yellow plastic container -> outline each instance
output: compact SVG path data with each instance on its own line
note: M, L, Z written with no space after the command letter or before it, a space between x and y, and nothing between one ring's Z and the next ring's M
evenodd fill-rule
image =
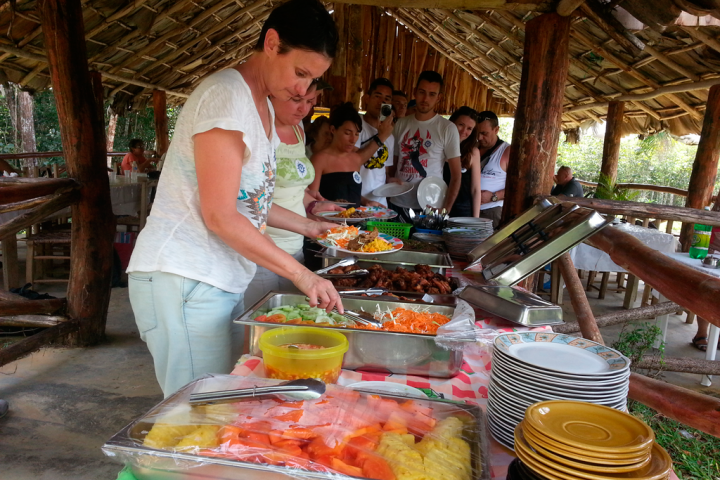
M311 327L285 327L268 330L259 338L259 346L262 351L266 375L269 378L292 380L306 378L316 378L328 383L336 383L339 376L344 355L348 348L347 338L341 333L335 331ZM307 344L325 347L320 349L293 349L280 346L289 344Z

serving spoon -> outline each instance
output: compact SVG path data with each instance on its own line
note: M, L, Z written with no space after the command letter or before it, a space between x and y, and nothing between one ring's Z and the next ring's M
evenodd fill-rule
M190 405L195 406L225 403L233 403L243 399L263 397L267 396L280 395L297 400L311 400L319 398L325 393L326 389L325 383L317 379L298 379L270 386L249 388L198 393L191 393L189 401Z

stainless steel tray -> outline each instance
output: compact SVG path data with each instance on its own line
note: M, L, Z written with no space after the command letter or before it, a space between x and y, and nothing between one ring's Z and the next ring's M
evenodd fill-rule
M562 308L559 306L546 301L528 292L514 287L504 286L468 286L460 293L459 297L464 300L488 313L513 322L528 326L554 325L564 323Z
M414 267L415 265L422 264L428 265L434 271L441 274L445 274L446 270L450 269L454 266L448 253L433 253L405 251L401 250L393 253L377 255L362 255L356 265L360 268L367 268L375 264L378 264L387 270L395 270L398 266L405 267ZM323 267L327 267L334 264L347 257L353 256L353 254L339 251L331 248L323 249Z
M567 202L551 207L504 239L471 265L481 264L483 277L500 285L514 285L521 281L612 222L612 220L607 220L593 210Z
M512 235L515 231L535 218L544 211L552 207L553 203L543 198L542 200L505 225L471 251L468 255L469 262L473 265L489 251L503 240Z
M330 327L316 327L335 330L345 335L349 343L349 348L344 357L343 368L347 369L448 378L456 374L462 365L462 352L446 350L435 344L435 335L401 333ZM233 321L238 324L246 325L245 340L246 344L243 351L258 356L263 356L259 346L259 338L266 331L281 327L293 327L297 325L264 323L253 320L255 315L283 305L308 304L305 295L271 292ZM418 305L411 302L377 300L370 298L346 297L342 299L344 307L351 310L374 313L378 304L381 309L414 306ZM424 304L428 311L453 317L455 306Z
M177 397L194 387L196 380L156 406L147 414L123 428L102 446L103 452L108 456L128 465L137 480L286 480L293 478L328 480L339 476L274 466L154 449L142 445L133 440L143 438L153 424L142 420L160 411L168 404L177 403ZM432 399L413 399L418 402L431 404L436 417L441 419L456 414L460 411L474 420L475 424L464 431L463 435L467 438L472 449L473 480L490 480L489 459L490 450L486 420L482 411L478 406ZM366 392L385 398L404 400L408 397L375 392Z

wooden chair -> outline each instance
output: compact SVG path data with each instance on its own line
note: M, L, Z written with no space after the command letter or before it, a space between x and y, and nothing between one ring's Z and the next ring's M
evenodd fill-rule
M54 231L44 231L35 235L29 236L26 240L27 249L26 264L26 281L33 285L37 283L67 283L70 278L57 278L45 277L46 270L42 262L60 260L67 260L71 259L69 250L71 239L71 233L69 229Z

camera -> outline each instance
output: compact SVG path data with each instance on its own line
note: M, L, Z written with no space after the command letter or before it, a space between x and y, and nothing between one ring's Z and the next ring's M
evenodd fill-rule
M380 110L380 114L379 119L380 121L384 121L387 117L391 115L392 111L392 105L390 104L382 104Z

